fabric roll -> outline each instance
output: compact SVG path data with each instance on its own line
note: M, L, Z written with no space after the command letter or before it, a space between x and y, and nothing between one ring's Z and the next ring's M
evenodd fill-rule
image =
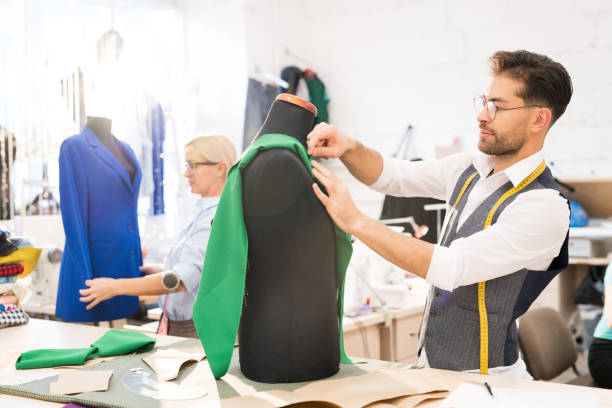
M24 270L23 265L19 263L9 263L5 264L0 264L0 277L16 276L21 274Z

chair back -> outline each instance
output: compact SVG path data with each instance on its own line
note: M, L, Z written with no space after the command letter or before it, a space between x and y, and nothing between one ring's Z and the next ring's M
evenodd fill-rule
M574 342L568 326L558 311L547 307L541 307L528 310L519 320L519 341L528 370L536 380L549 380L556 377L570 367L574 365L577 359L577 354Z

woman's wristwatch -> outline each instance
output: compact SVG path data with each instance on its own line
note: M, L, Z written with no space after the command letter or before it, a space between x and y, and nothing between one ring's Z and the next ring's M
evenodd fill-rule
M179 288L180 283L180 279L177 273L173 270L170 270L162 272L162 278L161 283L164 288L170 292L174 291Z

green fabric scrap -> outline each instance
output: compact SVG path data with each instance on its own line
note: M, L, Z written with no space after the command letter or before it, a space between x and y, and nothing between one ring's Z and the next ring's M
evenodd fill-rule
M134 332L111 329L106 332L102 337L92 344L92 347L97 347L97 356L102 357L114 356L127 354L135 352L137 353L146 352L152 350L156 342L156 340L140 332Z
M22 369L43 368L68 365L83 365L85 361L95 357L97 349L94 346L89 348L69 349L41 349L33 350L22 353L16 362L16 369Z
M88 360L97 357L103 357L145 352L152 350L155 344L156 340L142 333L110 329L102 337L92 344L90 348L68 349L42 349L32 350L22 353L16 361L16 369L23 369L44 368L71 365L82 365Z

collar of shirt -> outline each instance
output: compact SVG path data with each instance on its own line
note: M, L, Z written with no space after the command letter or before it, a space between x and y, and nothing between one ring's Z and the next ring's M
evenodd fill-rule
M218 205L220 198L220 196L213 196L211 197L202 197L197 200L195 204L196 207L201 211L206 210L213 207Z
M544 158L543 150L539 150L539 151L525 158L502 171L515 187L537 168ZM474 158L473 163L474 167L483 179L490 175L494 168L495 163L494 156L483 154L479 154Z

